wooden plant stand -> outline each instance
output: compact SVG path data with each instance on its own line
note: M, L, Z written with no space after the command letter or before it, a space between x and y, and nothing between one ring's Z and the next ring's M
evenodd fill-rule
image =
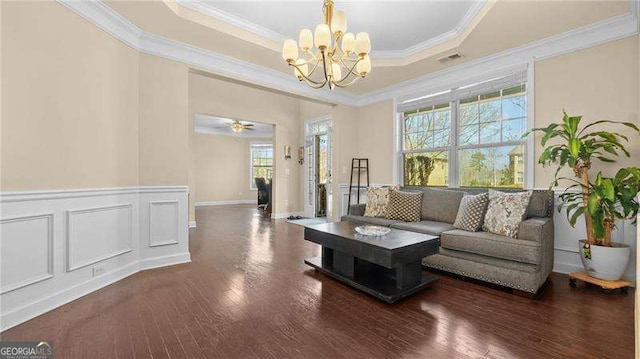
M586 272L573 272L569 274L569 282L571 287L576 287L576 280L580 280L584 282L589 283L601 287L605 293L611 293L619 288L621 294L628 294L628 289L632 284L628 281L623 280L613 281L603 280L589 276Z

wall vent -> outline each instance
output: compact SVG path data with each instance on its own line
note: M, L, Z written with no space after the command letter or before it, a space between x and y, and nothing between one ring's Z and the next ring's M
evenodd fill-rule
M456 60L462 57L462 54L458 52L451 54L440 58L436 60L439 62L444 63L454 60Z

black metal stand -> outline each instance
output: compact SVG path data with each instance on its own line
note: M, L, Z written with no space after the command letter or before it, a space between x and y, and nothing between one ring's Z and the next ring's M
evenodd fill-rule
M366 187L369 187L369 175L368 158L353 158L352 161L350 180L349 186L347 214L350 214L351 198L352 191L353 187L353 183L354 171L357 171L357 191L356 204L360 204L360 200L361 176L362 172L366 172Z

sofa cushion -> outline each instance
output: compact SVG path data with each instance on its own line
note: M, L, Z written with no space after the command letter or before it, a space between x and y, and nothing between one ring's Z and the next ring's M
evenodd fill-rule
M526 217L527 213L527 209L531 195L531 191L511 193L496 191L489 188L489 202L486 213L483 226L484 231L516 238L520 224Z
M457 229L441 233L440 239L440 243L443 248L479 254L504 259L533 264L541 264L541 247L538 242L521 240L516 239L506 236L499 235L487 232L472 232Z
M527 211L527 218L540 217L551 217L552 215L554 204L554 195L553 191L545 190L533 190L530 198Z
M396 220L391 220L383 218L377 217L369 217L354 215L346 215L342 217L342 221L348 221L365 223L383 226L389 226L395 223L400 223Z
M423 220L426 220L439 222L454 223L457 215L461 200L466 192L440 189L422 188L423 196L422 201L421 216Z
M422 195L423 197L423 192L407 192L396 190L392 190L390 193L389 201L387 208L385 217L386 219L399 220L410 222L420 222Z
M475 195L465 195L462 199L456 219L454 223L454 227L460 229L475 232L480 230L482 226L489 199L487 193Z
M454 228L451 224L443 222L427 221L421 221L419 222L398 222L390 225L392 228L411 231L421 233L439 236L442 232L454 229Z
M463 259L469 261L481 263L493 266L494 267L504 268L514 270L530 273L536 273L540 270L540 266L533 264L520 262L493 257L486 256L478 254L460 251L452 250L444 248L440 248L438 254L449 257Z

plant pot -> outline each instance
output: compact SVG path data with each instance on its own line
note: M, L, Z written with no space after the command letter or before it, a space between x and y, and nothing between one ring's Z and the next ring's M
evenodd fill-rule
M585 259L585 248L586 240L579 240L579 245L580 255L585 271L592 277L605 280L617 281L621 279L627 267L630 255L630 247L625 244L612 242L612 246L610 247L595 245L591 245L586 249L587 257Z

